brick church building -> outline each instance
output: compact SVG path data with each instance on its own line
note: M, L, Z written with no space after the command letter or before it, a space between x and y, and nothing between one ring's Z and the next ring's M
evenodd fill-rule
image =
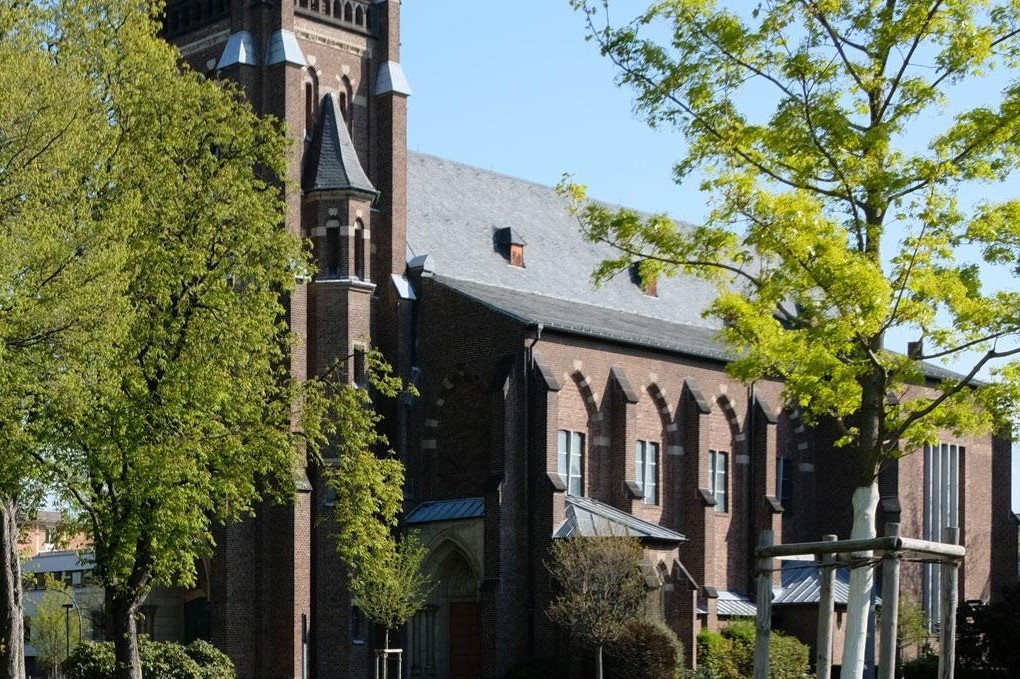
M825 432L803 426L796 411L782 408L778 383L740 384L724 374L728 351L715 339L716 327L700 315L714 288L690 279L641 280L636 274L618 277L596 292L588 275L608 252L585 242L553 189L406 150L409 86L400 64L400 1L390 0L168 0L164 30L194 70L240 83L258 111L286 120L293 144L285 226L313 243L319 272L289 300L290 323L303 340L291 362L295 376L315 375L338 359L352 357L351 379L358 379L364 349L378 346L401 375L417 384L421 396L391 405L386 412L391 444L407 465L405 524L418 530L430 551L426 566L440 584L403 636L405 675L441 679L493 678L527 658L564 658L570 642L545 616L552 589L543 561L551 540L571 535L633 535L643 542L650 611L668 621L691 653L698 630L753 613L752 547L760 530L771 529L784 542L815 540L825 533L849 534L848 464ZM329 517L332 501L312 468L293 503L223 531L206 579L213 640L233 658L241 679L335 679L370 677L376 638L346 596ZM987 438L954 439L902 460L882 473L879 524L899 519L905 535L931 538L944 523L958 523L969 553L960 576L964 599L987 599L1016 576L1016 528L1010 508L1009 443ZM775 620L797 631L818 595L809 568L777 576ZM919 568L905 576L927 607L938 606L933 572Z

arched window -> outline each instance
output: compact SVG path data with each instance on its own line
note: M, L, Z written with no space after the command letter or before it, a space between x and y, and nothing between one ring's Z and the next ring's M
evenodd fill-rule
M333 0L332 9L332 15L337 18L341 18L342 14L341 5L340 0Z
M305 126L306 130L311 131L314 125L317 109L319 97L318 88L318 78L314 69L310 67L306 71L305 94Z
M345 3L343 20L349 23L353 21L353 6L349 3Z
M358 279L365 280L365 265L366 261L365 252L365 231L363 222L360 219L356 221L354 243L354 276Z
M342 76L340 84L339 101L341 112L350 132L352 128L351 121L351 105L353 96L351 83L347 76Z
M364 11L360 6L355 9L355 17L354 21L357 26L363 26L364 22Z

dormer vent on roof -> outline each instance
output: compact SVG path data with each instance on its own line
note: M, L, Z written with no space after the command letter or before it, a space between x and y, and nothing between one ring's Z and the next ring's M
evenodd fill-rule
M658 275L645 269L641 261L632 263L629 269L630 278L633 283L641 288L644 294L650 297L658 297L657 287Z
M526 242L520 234L515 230L509 227L505 227L494 230L493 239L495 250L506 259L511 266L522 268L524 267L524 249Z

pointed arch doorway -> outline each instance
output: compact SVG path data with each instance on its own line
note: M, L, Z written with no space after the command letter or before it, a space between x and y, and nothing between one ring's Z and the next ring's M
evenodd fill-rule
M427 608L416 616L411 624L409 641L412 677L443 679L479 679L481 666L481 622L478 599L479 577L469 558L457 544L451 541L445 541L431 553L423 568L434 578L437 585L430 595Z

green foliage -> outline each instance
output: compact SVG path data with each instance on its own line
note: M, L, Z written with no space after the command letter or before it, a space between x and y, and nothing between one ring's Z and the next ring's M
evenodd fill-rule
M210 643L201 639L190 642L184 649L185 653L200 667L200 679L235 679L236 675L233 664L228 656Z
M305 402L304 431L315 448L329 451L323 473L327 483L336 493L335 519L338 530L337 548L354 581L361 577L382 582L388 578L387 573L372 573L375 568L392 571L398 552L393 533L403 501L403 466L388 449L388 440L378 429L383 417L375 409L372 397L393 398L402 393L416 394L413 385L408 385L394 375L377 350L366 354L369 390L335 377L342 372L340 363L322 379L308 385Z
M938 672L939 657L929 648L927 648L915 658L907 661L902 664L901 673L902 679L936 679Z
M425 606L429 594L435 585L431 577L421 572L422 563L428 553L415 533L408 533L392 543L394 547L390 553L376 556L382 559L367 569L363 568L352 575L350 588L354 603L359 607L366 618L384 627L388 631L399 627L408 621Z
M920 603L908 593L902 592L899 600L897 627L897 643L899 651L911 647L921 647L929 637L928 624L927 618Z
M74 601L72 589L48 573L37 581L43 590L30 618L31 642L36 652L37 661L40 667L47 668L52 676L56 676L56 670L67 657L68 644L73 650L78 644L80 639L88 638L89 630L88 619L83 613L80 618L77 610L66 611L64 605L73 602L77 607L81 602Z
M153 642L142 638L140 648L144 679L235 679L234 667L227 656L207 642L197 640L186 646L168 642ZM61 665L66 679L109 679L114 676L116 664L112 642L94 642L88 641L75 648L70 657Z
M645 603L647 590L641 571L642 547L636 539L616 537L573 537L552 541L546 566L559 586L559 591L546 612L551 620L568 629L579 638L600 645L618 638L623 632L627 623L638 618Z
M636 91L636 108L652 125L675 129L684 141L674 177L681 182L700 172L712 208L704 224L692 228L662 215L647 218L588 200L583 185L561 187L589 240L614 246L616 252L593 273L598 283L639 261L643 278L686 273L717 282L720 291L707 309L734 353L727 370L740 380L781 379L786 402L810 424L825 421L855 466L850 481L858 488L871 489L882 465L947 435L1009 433L1020 414L1020 290L990 290L982 284L981 271L995 265L1020 273L1020 199L964 205L958 196L962 186L1004 182L1020 167L1020 84L1008 78L1020 61L1020 5L1010 0L944 0L937 3L776 0L738 8L711 0L653 0L647 10L626 24L611 23L610 0L570 0L587 21L588 36L618 68L618 81ZM869 582L859 571L852 576L843 667L854 676L862 672ZM923 360L965 362L964 375L928 380ZM948 90L1001 90L991 103L949 102ZM910 357L886 347L887 334L899 332L921 341ZM871 534L862 505L855 515L854 538ZM980 370L989 368L994 379L976 382Z
M65 679L109 679L114 676L115 660L112 642L106 642L84 641L73 650L69 658L63 663L62 668Z
M608 679L681 679L683 673L684 657L683 647L673 631L663 623L644 620L635 620L626 625L620 637L605 646L605 674Z
M609 1L571 0L588 21L589 36L618 67L618 81L635 89L638 109L651 124L676 129L686 142L675 172L678 182L700 171L714 207L704 225L688 228L662 215L647 218L588 201L581 186L564 186L587 237L619 248L594 274L598 282L639 260L644 274L691 274L719 281L720 293L708 312L726 323L723 335L735 351L730 371L740 379L782 378L787 402L797 405L808 420L831 419L859 464L858 486L868 486L882 461L911 452L945 432L976 432L1009 425L1020 393L1020 369L1009 362L1020 327L1020 291L990 291L981 284L980 268L990 265L1017 267L1020 253L1020 203L987 201L968 209L956 199L961 185L1004 181L1020 164L1020 85L988 76L1020 64L1020 7L1010 2L873 3L844 0L820 3L779 0L745 11L704 0L658 0L629 24L609 24ZM975 356L972 373L924 389L920 362L885 348L886 333L899 329L925 342L919 358L937 360ZM948 89L963 84L1002 88L991 105L949 107ZM995 367L996 380L978 385L971 379L983 366ZM920 121L942 121L929 137L919 138Z
M203 673L197 662L189 656L182 645L175 643L156 643L142 638L140 652L142 663L142 674L145 679L203 679Z
M731 623L720 632L704 630L697 635L699 667L703 667L711 679L744 679L752 675L756 633L754 622L739 620ZM812 676L809 670L809 647L793 637L772 631L770 641L769 666L770 676L776 679L807 679Z
M538 658L530 658L513 666L507 673L505 679L559 679L565 676L555 659L546 657L540 657Z

